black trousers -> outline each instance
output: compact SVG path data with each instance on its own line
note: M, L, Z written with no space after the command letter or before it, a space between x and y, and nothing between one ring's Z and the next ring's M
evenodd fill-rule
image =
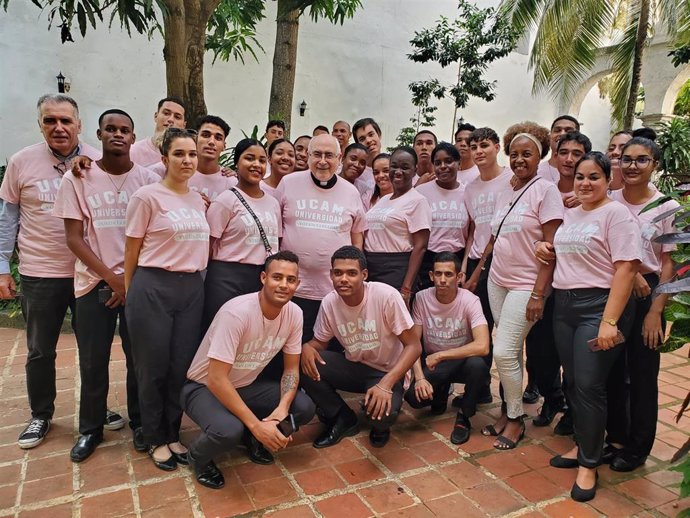
M433 371L429 370L424 362L423 367L424 376L433 388L434 400L446 403L451 383L465 383L461 409L463 414L468 418L473 416L476 412L477 401L485 387L487 380L490 376L489 368L482 357L470 357L461 359L444 361L438 364ZM410 406L416 409L423 408L432 404L432 400L419 400L416 396L413 384L406 392L404 398Z
M483 313L487 321L489 332L489 344L490 348L489 353L483 358L490 370L493 362L493 340L494 320L489 301L487 281L489 268L482 273L478 282L474 293L480 300ZM469 258L467 265L466 279L469 279L479 263L479 259L473 259ZM485 390L490 393L490 386L491 380L489 376ZM502 385L500 388L501 398L503 398Z
M119 333L125 355L127 368L126 387L128 414L131 428L141 427L141 416L139 406L136 378L132 356L131 345L123 306L113 309L106 307L104 303L99 302L98 290L108 285L103 281L88 293L76 299L76 308L81 317L76 322L75 331L79 353L81 385L80 397L79 428L80 434L102 433L106 413L109 384L109 367L111 348L115 330L119 319Z
M264 266L211 260L208 265L204 286L204 309L202 331L202 337L210 326L217 312L227 301L240 295L256 292L261 289L260 274Z
M365 252L367 263L369 281L382 282L400 290L404 281L409 266L410 252L394 253L381 253ZM414 279L412 291L417 291L418 285L418 279Z
M429 288L433 286L433 281L430 279L429 272L433 272L433 264L435 256L441 252L426 250L423 259L419 274L419 289L421 290ZM452 253L458 257L458 259L462 262L464 254L464 249L461 249Z
M326 365L316 364L321 378L318 382L302 374L300 379L304 390L320 410L320 414L328 419L332 419L348 405L336 391L341 390L354 393L364 393L379 382L387 374L362 363L348 361L343 354L327 350L320 353ZM388 430L397 418L403 401L403 381L401 380L393 386L393 391L390 415L378 420L374 420L365 415L365 420L375 430Z
M26 323L27 349L27 360L25 365L28 397L33 418L52 419L55 410L56 384L56 347L60 332L68 308L71 308L73 329L76 322L75 315L74 278L43 278L21 275L21 288L23 295L21 302L22 313Z
M302 343L306 343L312 339L314 335L314 327L321 304L321 300L314 300L297 297L293 297L292 301L299 307L302 309L303 313Z
M155 268L137 267L128 292L125 312L129 328L139 393L143 432L146 443L156 446L178 441L182 414L180 395L187 371L200 343L200 330L203 306L203 283L200 273L178 273Z
M618 358L623 352L624 346L620 345L605 351L592 352L587 344L588 340L596 338L609 294L609 289L594 288L590 289L555 290L554 329L557 347L567 381L566 387L573 413L575 436L578 447L578 461L580 465L589 468L595 468L600 464L607 418L607 381L612 368ZM630 313L627 308L619 320L619 329L625 334L629 330L630 320Z
M209 390L208 386L187 380L182 391L182 404L186 413L203 431L189 448L194 458L201 466L205 465L215 457L229 450L236 445L241 443L245 425L227 409ZM260 420L266 417L278 406L280 399L280 382L257 379L250 385L237 389L240 396L245 403ZM288 411L294 415L298 427L309 423L313 417L315 409L314 404L305 393L299 389Z

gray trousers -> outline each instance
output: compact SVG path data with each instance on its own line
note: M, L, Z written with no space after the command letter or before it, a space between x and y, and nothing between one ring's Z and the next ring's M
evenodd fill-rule
M188 380L182 390L182 404L187 415L200 427L202 432L189 448L196 462L201 466L208 464L215 457L241 443L245 428L244 424L225 407L210 391L207 386ZM280 383L276 381L258 379L249 385L236 390L244 402L260 420L272 413L280 402ZM313 402L299 389L289 409L294 416L299 427L310 422L314 415L315 408Z

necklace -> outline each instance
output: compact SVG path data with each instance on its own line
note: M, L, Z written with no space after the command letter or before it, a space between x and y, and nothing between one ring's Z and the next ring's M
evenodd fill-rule
M124 176L124 179L119 186L115 183L111 177L112 173L111 173L104 168L101 161L100 167L107 175L107 177L115 189L118 195L120 194L128 178L129 173L131 169L122 175L114 175L117 176Z

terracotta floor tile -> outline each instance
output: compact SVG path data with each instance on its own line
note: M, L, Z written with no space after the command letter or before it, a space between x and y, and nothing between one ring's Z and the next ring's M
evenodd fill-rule
M297 506L282 510L275 511L265 514L265 518L310 518L315 516L313 511L306 505Z
M130 479L126 459L122 458L119 462L101 465L93 462L89 458L85 463L79 464L81 488L82 491L91 491L112 486L129 483Z
M506 479L505 482L529 501L534 502L551 499L561 495L565 492L563 488L554 484L543 475L535 471L531 471Z
M297 493L287 478L275 478L268 481L259 482L243 485L246 491L255 507L259 509L269 506L290 502L297 499Z
M669 372L668 370L661 370L658 377L660 384L664 383L665 384L672 384L677 385L682 382L686 381L686 378L677 374Z
M68 455L56 455L58 456L47 457L27 462L26 480L28 481L60 475L68 474L71 476L74 464L70 459Z
M19 513L19 518L46 518L47 515L51 518L72 518L73 514L72 506L71 502L66 504L58 505L47 508L43 508L30 511L24 511ZM88 515L81 514L86 518Z
M286 469L292 473L323 467L329 464L325 456L321 454L321 450L314 448L310 445L306 446L301 446L297 448L289 448L279 455L279 459Z
M447 446L439 440L433 440L433 441L415 445L412 449L414 453L430 464L434 464L454 460L459 457L458 451Z
M24 484L21 500L21 504L34 503L59 497L72 495L72 473L52 477L35 480Z
M243 484L248 484L267 480L283 476L283 474L279 467L275 464L269 465L261 465L251 462L248 462L233 466Z
M335 465L335 468L345 480L349 484L357 484L368 481L386 477L369 459L360 459Z
M498 483L492 483L480 485L467 489L463 491L464 496L475 502L479 507L483 511L493 516L502 516L523 508L524 504Z
M670 445L660 440L656 440L654 444L651 452L651 456L661 461L670 461L670 460L678 449L678 448Z
M678 402L678 398L668 395L661 391L659 391L658 396L657 402L659 407L660 406L674 404ZM667 385L669 387L677 388L678 387Z
M82 500L81 507L81 512L82 516L87 517L96 516L105 518L108 517L118 517L134 512L134 507L131 490L127 489L119 491L91 497L87 497Z
M678 367L675 367L665 372L667 372L680 376L684 378L690 378L690 365L686 364Z
M410 506L414 503L413 499L405 493L404 489L394 482L386 483L362 489L359 491L360 497L364 499L375 512L380 513L391 512L395 510Z
M446 477L449 481L462 490L478 485L492 482L493 480L489 477L477 467L466 461L463 461L458 463L449 465L439 468L440 473Z
M548 467L537 470L536 471L554 484L565 490L570 491L577 476L577 469L561 469L548 466Z
M662 514L671 518L676 518L682 510L690 510L690 497L687 497L681 500L676 500L668 503L661 506L657 507L656 511Z
M0 485L15 484L19 481L21 469L21 465L15 464L11 465L0 467Z
M676 430L666 432L657 435L657 440L661 440L666 443L676 448L680 448L688 441L689 437L688 433L684 433Z
M422 504L418 504L406 508L393 511L389 513L386 513L382 516L392 518L432 518L435 516L426 506Z
M349 438L341 441L341 442L334 446L326 448L320 450L321 456L322 454L328 464L336 464L363 457L362 453L351 441Z
M549 461L553 456L550 451L539 445L535 445L531 444L531 445L520 446L511 452L512 456L520 462L533 469L539 469L549 466Z
M491 439L481 435L479 430L472 429L469 440L465 443L459 446L460 450L467 453L472 454L483 452L494 451Z
M225 475L226 485L220 490L214 490L207 488L195 483L195 490L199 498L204 517L207 518L226 518L231 511L234 514L241 514L248 513L254 510L254 506L244 488L239 482L237 477L232 471Z
M404 448L392 440L386 447L379 449L371 448L371 454L375 457L393 473L399 473L426 466L426 462L413 453L411 449ZM368 438L364 438L363 442L368 442Z
M330 467L325 467L312 470L300 472L294 475L296 481L306 494L311 495L316 495L339 488L345 487L345 483L339 475Z
M356 494L351 493L332 497L316 502L315 506L320 513L326 518L367 518L374 515Z
M404 446L411 446L431 441L436 440L432 432L422 425L418 423L415 423L404 428L393 428L393 436Z
M429 471L424 473L403 478L402 481L414 494L424 501L448 495L457 491L457 487L449 482L441 475L433 471Z
M141 511L166 506L172 502L176 502L182 500L187 500L188 496L185 484L182 478L174 478L165 481L139 486L138 491Z
M530 468L513 456L511 456L509 452L498 452L478 459L477 462L499 478L507 478L530 470Z
M622 495L608 488L597 488L596 497L588 504L609 518L627 518L644 510L641 507Z
M682 401L686 397L687 393L687 389L684 388L677 385L664 385L658 388L660 392L668 395L676 400Z
M189 501L174 501L176 502L171 502L164 507L160 507L143 511L141 515L142 518L193 518L194 514Z
M463 518L477 518L489 516L475 507L469 500L459 493L454 494L425 502L426 507L430 509L435 516L442 517L450 517L459 515L460 509Z
M146 454L136 452L132 454L132 459L131 463L134 473L136 481L141 483L153 478L157 478L163 476L165 472L157 468Z
M682 473L676 471L662 470L646 475L645 478L661 486L671 490L670 486L674 486L678 485L682 481L683 477Z
M451 416L443 419L434 421L429 423L429 427L434 431L440 434L445 437L449 437L454 427L455 419L455 415Z
M579 503L574 501L568 497L565 500L551 504L543 508L542 511L546 516L553 518L599 518L599 514L586 504Z
M660 486L644 478L640 478L626 481L620 484L616 487L617 491L632 499L637 503L646 508L654 508L677 499L675 494Z

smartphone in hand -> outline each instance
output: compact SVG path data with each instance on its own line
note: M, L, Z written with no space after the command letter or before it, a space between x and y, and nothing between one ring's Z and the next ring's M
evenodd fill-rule
M589 345L590 350L594 352L602 350L598 343L598 337L595 337L587 342L588 347ZM617 335L615 338L613 346L616 346L624 342L625 342L625 337L619 329Z
M277 424L278 429L285 438L289 437L299 429L293 414L288 414L288 416Z

